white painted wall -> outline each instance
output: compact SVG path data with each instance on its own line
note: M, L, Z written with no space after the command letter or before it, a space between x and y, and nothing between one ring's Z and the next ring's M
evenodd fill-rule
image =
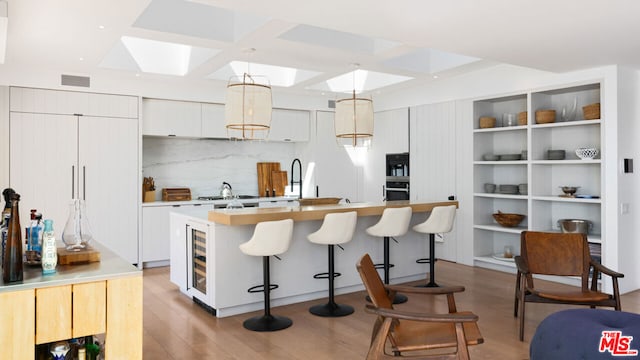
M640 287L640 263L637 258L640 253L640 242L638 238L640 234L640 224L638 220L640 215L640 183L639 179L640 165L640 141L638 141L640 133L640 86L640 72L620 66L618 74L618 142L617 146L618 156L618 171L617 194L620 200L620 205L629 204L629 212L625 214L620 214L618 223L619 231L619 238L617 256L620 266L619 270L625 274L622 290L626 292ZM629 158L634 160L634 166L633 173L624 173L623 158ZM608 125L603 125L605 129Z
M9 88L4 86L0 86L0 189L4 189L9 186L9 129Z

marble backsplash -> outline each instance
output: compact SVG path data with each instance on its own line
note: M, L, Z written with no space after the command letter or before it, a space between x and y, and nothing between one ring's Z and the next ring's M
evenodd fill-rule
M192 197L218 195L223 181L230 183L234 194L258 195L257 174L256 162L280 162L282 170L290 171L291 162L296 158L295 149L295 144L272 142L246 142L206 139L188 139L143 137L143 148L142 171L144 177L153 177L156 185L156 198L160 201L162 188L179 187L187 187L191 189Z

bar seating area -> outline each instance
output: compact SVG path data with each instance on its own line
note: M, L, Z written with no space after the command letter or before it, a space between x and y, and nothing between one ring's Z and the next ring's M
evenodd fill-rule
M246 329L254 331L275 331L285 329L292 325L292 320L286 317L273 315L271 313L270 298L270 291L278 288L278 285L271 284L270 277L270 257L279 255L285 253L288 249L292 239L293 225L293 221L289 219L284 220L258 223L255 228L253 237L247 242L240 245L240 250L245 254L251 256L261 256L263 263L263 284L251 287L247 291L251 293L260 292L264 292L264 315L253 317L244 321L243 325Z
M390 261L390 239L392 238L397 242L394 237L405 235L407 233L412 213L411 207L402 207L400 208L388 208L384 210L378 222L374 225L366 229L367 234L374 236L383 238L383 255L384 259L382 264L376 264L376 268L384 270L384 284L389 285L390 268L394 266ZM396 294L393 303L396 304L407 302L407 297L402 294Z
M420 264L429 263L429 280L425 286L428 287L436 287L438 286L435 280L435 264L436 260L435 253L435 238L436 234L440 234L447 233L452 231L456 212L456 207L452 205L450 206L446 206L434 207L426 221L413 227L413 231L421 233L428 234L429 238L429 259L423 258L415 261Z
M335 258L334 249L336 245L341 248L341 244L349 243L352 240L356 225L357 219L357 212L346 212L344 213L331 213L326 215L322 224L319 230L309 235L308 240L313 243L327 246L328 252L328 271L314 275L314 279L328 279L328 303L323 305L317 305L313 306L308 310L314 315L326 317L338 317L352 314L354 310L353 306L337 304L335 301L334 279L342 275L335 272Z

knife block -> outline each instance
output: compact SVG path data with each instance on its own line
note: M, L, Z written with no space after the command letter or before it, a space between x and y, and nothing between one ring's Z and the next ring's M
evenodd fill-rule
M154 202L156 197L156 191L154 190L150 191L145 191L144 194L143 202Z

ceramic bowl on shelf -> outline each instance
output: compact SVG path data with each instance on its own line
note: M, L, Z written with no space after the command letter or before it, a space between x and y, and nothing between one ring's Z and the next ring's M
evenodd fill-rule
M598 155L599 151L597 148L591 147L582 147L584 148L579 148L575 150L576 155L581 159L584 160L589 160L593 159Z
M580 186L560 186L561 189L566 196L574 196L574 195L579 187Z
M496 184L490 183L485 183L484 185L484 189L486 193L494 193L496 190Z
M496 222L502 226L507 227L514 227L519 225L524 219L525 215L513 213L503 213L499 210L498 213L494 213L493 216Z

